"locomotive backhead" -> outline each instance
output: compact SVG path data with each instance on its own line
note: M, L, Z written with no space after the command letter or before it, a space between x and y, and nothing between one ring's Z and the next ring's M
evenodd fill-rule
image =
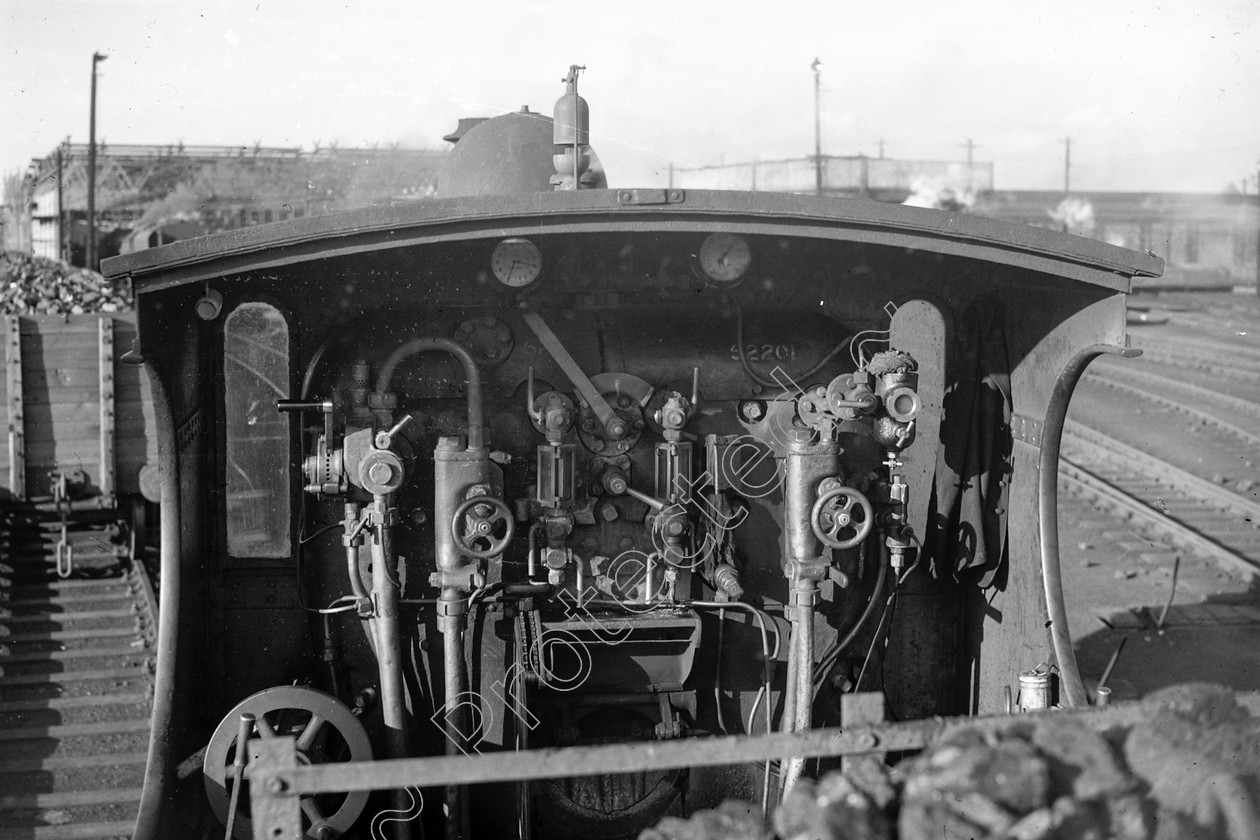
M1054 624L1053 453L1072 380L1091 354L1124 348L1124 296L1132 276L1159 272L1158 260L1088 240L966 215L837 198L609 186L592 148L575 67L552 120L527 110L464 127L436 198L230 232L105 261L108 275L130 277L137 291L141 354L153 377L162 452L161 626L153 739L138 838L251 834L243 769L272 735L294 735L299 762L352 773L383 758L478 754L805 730L842 721L852 691L883 691L889 715L904 719L999 709L1019 672L1050 664L1062 671L1065 703L1079 681ZM801 756L776 761L451 785L370 796L365 790L297 797L309 838L444 830L448 836L632 837L665 814L686 812L730 796L767 803L807 769Z

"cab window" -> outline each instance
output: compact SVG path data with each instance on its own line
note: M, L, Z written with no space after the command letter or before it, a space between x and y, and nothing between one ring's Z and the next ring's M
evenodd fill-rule
M289 373L289 328L282 314L268 303L248 302L233 309L224 324L224 359L227 546L230 555L237 557L278 558L290 555L289 432L288 419L276 410L276 401L287 396Z

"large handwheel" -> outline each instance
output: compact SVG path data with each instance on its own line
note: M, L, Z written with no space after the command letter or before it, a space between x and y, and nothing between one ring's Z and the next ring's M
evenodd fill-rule
M454 512L451 522L452 535L462 554L481 559L487 559L502 553L514 537L515 529L515 520L509 507L502 500L489 496L479 496L465 500Z
M859 545L869 534L874 524L874 513L870 501L858 490L837 484L819 495L811 511L811 525L816 537L827 546L836 549L846 549Z
M278 686L261 691L245 699L229 712L216 729L207 747L203 766L205 789L211 806L218 818L226 825L233 786L237 783L233 761L236 754L241 713L252 713L256 719L250 743L284 734L297 737L298 762L307 765L335 762L372 760L371 747L366 731L347 706L334 697L316 689L299 686ZM315 840L330 840L346 832L362 812L368 799L368 792L301 797L305 837ZM232 835L239 840L249 840L253 837L247 788L238 796L239 804ZM257 756L257 748L248 752L251 761Z

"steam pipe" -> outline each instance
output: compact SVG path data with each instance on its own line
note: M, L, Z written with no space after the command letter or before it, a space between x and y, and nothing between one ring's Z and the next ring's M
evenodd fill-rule
M877 556L876 561L878 569L874 587L863 611L856 622L843 638L837 637L837 642L825 650L815 670L815 682L820 684L823 679L842 653L846 650L867 623L883 591L890 564L884 561L882 556ZM879 531L872 532L880 536Z
M514 638L515 686L512 691L513 709L516 719L514 726L517 750L529 750L530 742L529 735L530 727L525 723L528 712L528 683L525 677L527 666L527 654L523 647L527 640L526 615L525 610L517 609L514 621ZM533 840L532 803L528 779L523 779L518 784L518 840Z
M424 352L441 351L454 356L463 366L466 379L466 394L468 410L468 449L482 449L485 445L485 429L481 377L475 362L468 351L454 340L437 337L415 339L403 344L390 355L380 369L375 389L377 393L384 393L389 390L395 370L400 363L411 356Z
M363 584L359 570L358 548L352 545L345 548L348 577L355 599L360 602L370 599L370 596Z
M786 732L809 730L812 724L814 652L813 611L821 576L829 562L811 526L812 510L820 481L839 473L841 448L836 442L825 440L814 443L812 431L805 429L794 429L789 433L784 494L784 527L786 554L783 561L784 571L790 583L790 612L791 632L785 700L781 728ZM793 786L804 769L804 757L791 756L782 758L780 778L784 792Z
M344 507L345 515L345 536L344 543L348 577L352 590L358 604L370 600L370 596L363 584L359 567L358 546L362 544L359 535L362 529L362 522L360 518L361 506L355 502L347 502Z
M807 579L796 579L791 620L791 643L788 672L790 709L785 702L783 729L789 732L804 732L812 728L813 672L814 639L813 624L813 604L816 591L816 583ZM791 756L782 761L781 781L784 792L790 790L803 772L805 759L800 756Z
M182 555L181 492L180 460L176 440L175 423L169 395L152 362L145 362L143 367L151 387L160 465L160 576L156 658L150 732L142 792L134 835L137 840L152 840L159 836L163 805L171 795L171 783L174 778L171 751L176 729L173 719L177 708L176 700L181 619Z
M393 500L389 494L374 494L373 517L377 528L375 538L371 541L374 612L372 619L380 679L380 699L388 752L391 758L406 758L409 752L406 699L402 664L403 656L399 615L400 587L393 568L396 562L392 526L387 524L387 513ZM396 789L392 793L395 808L405 812L410 808L411 798L405 789ZM399 840L406 840L410 833L408 823L398 823ZM352 579L358 574L357 561Z
M464 755L464 708L461 697L465 686L464 634L466 627L466 617L464 613L451 614L447 611L440 619L443 642L444 668L444 707L443 712L447 755ZM446 817L445 835L448 840L458 840L464 836L464 810L467 802L459 785L450 785L445 788ZM457 589L444 588L439 611L445 606L448 610L462 609L464 601ZM446 600L450 594L460 599L458 608Z
M1102 354L1113 354L1128 358L1140 356L1141 350L1105 344L1095 344L1078 352L1063 369L1056 382L1047 408L1042 430L1042 441L1039 463L1039 494L1038 507L1042 571L1046 604L1053 648L1058 665L1066 705L1071 708L1088 706L1088 698L1073 651L1062 584L1060 559L1057 508L1058 467L1062 435L1072 395L1079 378L1091 361Z
M542 521L535 521L528 530L528 570L527 572L528 580L532 583L538 580L538 547L537 542L538 534L544 527Z

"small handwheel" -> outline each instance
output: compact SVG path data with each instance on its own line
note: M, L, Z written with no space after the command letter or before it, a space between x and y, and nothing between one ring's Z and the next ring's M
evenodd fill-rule
M477 496L464 501L454 512L451 523L451 532L462 554L476 558L485 559L501 554L512 540L515 532L515 520L509 507L502 500L489 496Z
M229 780L236 784L234 763L241 713L252 713L256 719L251 745L262 739L285 735L297 737L298 763L305 765L351 761L370 761L372 757L370 743L365 729L349 708L334 697L316 689L300 686L278 686L261 691L245 699L229 712L216 729L207 746L203 766L205 790L214 813L226 826L231 799ZM346 832L362 812L368 799L368 792L353 792L345 794L312 795L300 797L305 836L314 840L329 840ZM253 836L247 789L239 796L233 836L239 840L250 840ZM255 747L249 751L251 761L258 755Z
M858 490L838 484L821 493L814 504L811 514L811 525L816 537L827 546L836 549L851 548L861 543L869 534L874 524L874 512L869 500Z

